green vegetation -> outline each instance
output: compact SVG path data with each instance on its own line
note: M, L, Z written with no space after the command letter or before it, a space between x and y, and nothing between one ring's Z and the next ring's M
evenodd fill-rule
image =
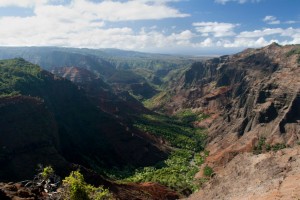
M191 193L199 188L200 182L195 180L194 177L198 171L200 166L205 162L205 158L209 155L209 152L204 150L206 136L203 129L196 128L191 125L191 120L183 120L182 116L171 117L167 117L163 115L155 114L150 115L145 115L137 117L133 126L145 132L148 132L162 138L165 141L174 149L170 156L162 162L158 163L154 166L151 166L138 169L129 166L122 170L115 169L109 170L103 170L105 174L114 179L120 180L120 182L156 182L171 188L183 194ZM187 113L190 115L192 113L186 112L183 116L188 116Z
M44 170L41 172L41 176L42 176L44 180L48 179L50 176L54 174L54 171L52 167L50 166L48 166L42 169Z
M205 161L205 158L209 156L209 151L205 150L201 153L203 154L197 153L194 155L194 161L197 166L201 166Z
M208 166L205 166L203 171L203 175L207 177L211 177L212 176L214 172L212 168Z
M258 143L258 145L254 147L253 152L255 154L260 154L262 153L264 149L262 148L265 148L266 144L266 142L265 144L266 138L264 137L260 137Z
M38 66L29 63L22 59L15 59L0 62L0 95L14 95L18 94L35 96L41 99L45 104L49 110L53 112L58 119L58 127L76 127L68 131L62 128L58 130L63 130L62 135L72 135L72 137L64 138L62 146L67 145L72 142L78 150L74 150L74 155L78 155L78 160L84 160L95 165L94 169L100 168L102 160L101 154L89 157L88 150L84 151L86 147L81 147L83 140L90 144L99 146L106 152L108 143L99 134L95 137L97 130L95 124L110 122L114 125L106 115L99 114L94 108L92 104L89 104L85 96L77 91L77 87L64 80L53 81L51 77L47 73L42 72ZM142 182L147 181L157 182L170 187L182 193L185 190L193 191L198 187L194 180L194 175L198 170L198 166L203 164L208 153L207 152L202 155L199 152L204 150L206 136L203 129L193 127L191 123L195 120L200 120L208 117L199 113L193 113L189 110L186 110L173 117L168 117L158 114L138 116L134 122L133 126L141 131L148 132L161 138L173 151L168 159L154 166L137 169L130 167L122 172L115 170L116 177L122 176L124 181ZM111 198L109 192L101 187L96 188L86 183L82 175L78 172L72 172L69 176L64 179L63 184L66 194L70 200L101 199ZM47 179L54 171L51 167L47 167L42 170L40 175L43 179ZM55 89L62 86L67 89L56 99L59 91ZM128 79L132 78L128 72Z
M102 200L113 199L113 197L109 190L105 189L102 187L95 187L91 185L86 183L82 174L78 171L72 171L70 175L63 180L64 195L65 199L72 200Z
M260 137L257 145L254 147L253 152L255 154L260 154L264 152L273 151L277 151L283 149L287 147L285 144L280 143L274 144L276 145L271 145L266 143L266 138L264 137Z
M206 136L202 129L198 128L195 128L189 124L182 122L181 120L160 115L144 115L137 120L134 125L137 128L145 132L148 132L160 137L161 137L167 141L170 142L171 146L178 148L190 150L198 152L204 149L204 144Z
M208 118L210 116L208 115L203 113L195 112L194 112L190 109L184 109L177 113L176 114L175 116L185 123L190 123L196 121L200 121Z
M1 60L0 63L0 97L11 96L18 95L22 89L26 87L29 83L30 84L34 85L41 81L40 76L41 69L37 66L27 62L25 60L21 59L14 59L12 60Z
M126 182L156 182L169 187L177 191L182 192L187 190L191 191L195 191L199 186L195 183L194 177L198 170L198 164L203 164L205 157L201 158L201 162L196 162L196 156L193 156L193 152L188 150L178 150L173 152L169 158L163 162L163 167L146 167L142 169L136 171L134 175L123 180ZM200 157L197 153L197 158L198 160Z
M287 146L284 144L277 143L277 144L271 146L271 150L273 151L277 151L283 149L285 149Z
M296 54L297 55L299 56L297 61L298 61L299 64L300 62L300 55L299 57L300 53L300 48L295 48L297 49L294 49L290 51L285 55L288 57L289 57Z
M297 49L294 49L290 51L285 55L288 57L289 57L295 54L298 54L299 56L300 52L300 48L295 48Z
M163 91L159 93L154 96L150 99L148 99L144 101L143 102L144 106L149 109L153 109L157 107L155 106L158 106L158 101L161 104L163 104L169 101L171 97L168 92Z
M135 172L122 180L126 182L156 182L171 188L179 192L184 193L184 191L195 191L199 186L194 179L195 174L198 172L199 166L203 164L209 152L205 150L201 155L199 152L204 150L206 135L202 129L194 128L190 123L194 118L189 118L192 113L186 111L184 114L173 117L168 117L156 114L154 115L144 115L136 120L134 126L143 131L151 133L161 138L170 143L171 147L176 147L167 160L154 166L144 168L133 171ZM190 120L186 120L185 116ZM129 174L123 172L123 174Z

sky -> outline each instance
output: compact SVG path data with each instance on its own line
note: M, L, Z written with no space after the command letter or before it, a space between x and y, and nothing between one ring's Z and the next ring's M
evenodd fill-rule
M300 0L0 0L0 46L54 46L88 48L114 48L147 52L194 55L219 55L235 53L249 47L254 48L261 47L276 42L283 45L300 43Z

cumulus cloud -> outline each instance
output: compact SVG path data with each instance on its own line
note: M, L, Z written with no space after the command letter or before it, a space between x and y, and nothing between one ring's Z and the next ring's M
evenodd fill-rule
M252 38L268 36L270 35L281 34L284 32L284 29L280 28L266 28L261 30L247 31L245 31L241 32L238 36L237 34L237 38Z
M43 18L34 16L25 18L15 17L8 17L0 19L0 27L7 27L1 30L0 35L0 44L7 46L55 46L88 47L86 48L115 48L141 50L154 48L158 48L182 46L189 46L194 35L190 30L185 30L177 33L165 34L157 30L153 29L149 31L142 30L139 32L134 31L133 29L128 27L116 28L107 28L104 23L96 22L93 26L84 20L78 21L66 21L62 18L50 20L50 22L48 16Z
M110 21L117 21L140 20L158 19L171 18L175 18L188 17L189 14L182 13L177 10L166 5L166 3L159 3L149 4L146 2L135 0L128 1L124 2L114 1L105 1L98 3L96 3L84 0L76 0L70 5L69 9L83 13L89 13L99 19ZM158 2L157 0L150 2Z
M262 20L268 24L272 24L272 25L276 24L280 24L280 20L279 20L274 16L264 16L266 17Z
M171 33L168 35L158 31L154 25L148 32L144 31L137 32L126 26L115 28L106 25L113 22L137 20L156 20L168 18L174 18L187 17L188 15L168 6L167 2L174 2L179 0L141 0L119 1L108 1L94 2L86 0L74 0L67 4L60 4L61 0L26 0L22 1L16 0L0 0L0 6L11 6L32 7L34 15L25 17L16 16L12 17L5 16L0 18L0 25L2 28L0 32L0 45L19 46L43 46L48 45L82 47L97 48L104 47L134 49L142 49L148 47L158 47L174 45L186 45L193 36L192 32L187 30Z
M258 47L267 45L273 42L275 42L285 44L296 44L300 42L299 37L300 39L300 28L296 29L291 27L286 29L280 28L265 28L260 30L248 31L244 31L240 33L235 37L233 42L231 43L224 44L225 47ZM271 37L271 39L267 40L266 37ZM288 40L285 38L289 38ZM272 39L275 38L277 39Z
M296 43L300 43L300 29L292 28L267 28L237 32L239 24L220 22L202 21L193 23L181 30L178 26L169 27L168 29L160 27L159 24L151 23L147 28L147 23L143 24L143 28L129 26L136 22L128 23L123 22L142 20L154 20L154 22L160 19L188 17L190 15L181 12L177 9L169 6L168 2L176 2L181 0L111 0L98 1L80 0L73 0L68 3L58 0L0 0L0 6L15 6L28 7L33 11L33 15L25 17L17 16L2 16L0 19L0 45L11 46L57 46L76 47L99 48L114 48L129 49L145 51L153 51L170 50L174 52L174 48L180 53L182 49L233 48L257 47L269 44L274 41L284 44ZM264 19L267 23L278 20L273 16L266 16ZM244 4L246 1L236 1ZM298 22L291 21L290 24ZM230 0L224 0L225 3Z
M193 23L193 25L195 28L197 32L201 33L202 36L207 36L212 35L215 37L222 37L231 36L235 35L234 30L235 27L239 25L237 24L228 23L210 22L195 22L197 23Z
M247 2L257 3L261 1L262 0L215 0L216 3L219 3L224 5L229 2L236 2L242 4L246 3Z
M14 6L25 7L33 7L35 12L37 16L57 14L58 16L67 15L72 12L81 14L93 16L93 18L100 20L113 21L143 20L163 19L168 18L179 18L191 16L189 14L183 13L173 8L168 6L167 3L173 1L179 1L177 0L140 0L118 1L108 1L94 2L86 0L73 0L68 4L63 6L58 4L52 4L61 2L61 0L0 0L0 7ZM56 18L56 15L52 16Z
M233 37L208 37L200 42L193 44L193 47L204 48L202 47L225 48L241 48L256 47L260 47L271 44L271 43L276 42L282 44L300 44L300 28L296 29L291 27L286 29L280 28L265 28L260 30L246 31L241 32Z
M230 42L225 42L223 46L227 48L247 47L260 47L268 45L274 42L280 42L277 40L267 40L263 37L258 37L260 38L235 38L234 41Z

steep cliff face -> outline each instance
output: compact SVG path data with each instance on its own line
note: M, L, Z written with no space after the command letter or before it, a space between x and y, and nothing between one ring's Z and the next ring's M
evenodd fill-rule
M209 114L210 118L197 124L199 126L204 126L209 128L210 141L207 147L215 157L211 160L219 161L231 156L232 152L251 151L259 138L266 138L266 143L273 145L277 143L281 143L292 146L299 140L300 134L300 104L299 100L300 92L300 88L299 45L281 46L274 43L266 47L259 49L248 49L238 54L230 56L224 56L203 62L193 64L182 76L179 83L174 84L170 94L174 95L164 104L163 108L169 113L173 113L183 108L189 108Z
M274 43L263 48L257 49L248 49L240 53L230 56L224 56L203 62L194 63L191 67L184 72L178 82L171 84L170 90L165 96L169 95L169 98L162 97L165 101L160 108L171 114L186 108L190 108L195 111L200 111L209 115L209 118L195 123L195 126L206 127L209 136L207 148L210 152L205 164L211 166L216 174L198 193L193 195L188 199L292 199L299 195L299 185L295 183L298 181L299 168L300 114L300 45L281 46ZM202 178L201 168L197 178ZM277 151L282 148L286 149Z

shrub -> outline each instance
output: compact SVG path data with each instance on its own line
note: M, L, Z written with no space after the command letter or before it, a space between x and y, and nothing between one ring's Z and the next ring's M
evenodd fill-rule
M82 174L78 171L72 171L70 175L63 180L63 184L64 192L65 199L72 200L103 200L114 199L109 191L110 190L105 189L101 186L99 187L95 187L91 185L86 183Z
M286 145L282 143L278 143L274 145L271 145L266 143L266 139L265 137L261 137L258 142L258 145L254 147L253 152L255 154L260 154L266 151L267 151L267 152L272 150L273 151L277 151L283 149L287 147Z
M52 175L54 174L54 171L52 167L50 166L48 166L42 169L44 170L41 172L41 177L42 175L43 179L47 179Z
M210 167L206 165L204 168L203 175L207 177L211 177L214 173L213 169Z
M278 143L272 146L271 147L273 151L276 151L286 148L286 146L287 145Z
M254 147L253 152L255 154L261 154L263 151L265 147L266 143L266 138L264 137L260 137L258 143L258 145Z

